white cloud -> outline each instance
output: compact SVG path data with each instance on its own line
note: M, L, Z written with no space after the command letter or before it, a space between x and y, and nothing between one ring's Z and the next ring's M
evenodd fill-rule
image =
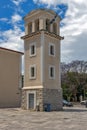
M0 46L3 47L15 50L19 51L23 51L23 41L19 38L24 35L24 32L20 31L22 30L17 27L15 27L13 31L12 29L9 30L1 32L3 31L0 32L0 37L3 37L3 39L0 39Z
M83 0L78 1L78 2L73 0L73 1L70 2L72 3L66 3L68 4L68 8L65 19L64 18L62 22L66 25L62 28L61 29L61 35L64 35L66 40L62 41L62 59L66 59L67 56L71 58L67 59L67 61L70 60L79 59L83 60L87 60L86 56L87 54L87 45L86 43L87 39L86 35L87 35L87 8L86 0L81 1ZM65 51L66 50L68 51Z
M12 24L13 29L11 29L3 31L4 30L0 31L0 46L15 50L22 51L23 51L23 41L19 38L24 35L24 33L21 29L20 27L20 23L22 19L22 18L19 14L15 13L11 18L12 19L7 20L9 19L3 18L0 19L1 20L6 22L8 20L8 22L11 26Z
M14 14L12 17L12 21L11 19L12 23L16 23L21 21L22 19L22 17L18 14Z
M54 5L52 6L57 6L55 5L59 4L60 0L33 0L35 3L46 4L49 6Z
M54 5L52 6L56 5L55 6L62 3L70 5L68 4L70 4L74 3L80 5L84 3L86 5L87 5L86 0L32 0L36 3L44 4L48 4L48 6L52 5L50 6Z
M25 2L27 0L10 0L17 6L21 3Z
M8 20L7 18L0 18L0 21L5 22L9 21Z

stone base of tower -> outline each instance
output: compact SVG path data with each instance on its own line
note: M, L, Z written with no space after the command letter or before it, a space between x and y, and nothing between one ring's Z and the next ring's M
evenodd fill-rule
M43 104L50 104L50 107L51 111L55 111L62 110L62 90L54 89L43 89Z
M60 89L61 90L55 89L46 89L40 88L42 89L32 89L22 90L22 98L21 107L24 109L32 110L37 111L45 111L45 104L50 104L50 111L55 111L62 110L62 90ZM29 108L29 101L30 103L28 95L31 94L29 95L34 94L34 106L33 110L30 106Z

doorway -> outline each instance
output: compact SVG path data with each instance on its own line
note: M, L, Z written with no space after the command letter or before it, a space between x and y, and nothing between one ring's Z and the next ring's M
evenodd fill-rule
M28 99L29 103L29 107L27 108L32 109L34 109L34 95L35 94L31 93L29 95L29 101Z
M37 92L33 91L34 92L28 91L27 96L27 109L32 109L33 111L36 107L36 93Z

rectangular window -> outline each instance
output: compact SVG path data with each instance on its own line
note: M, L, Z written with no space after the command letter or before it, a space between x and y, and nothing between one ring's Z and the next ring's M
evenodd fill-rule
M35 46L33 44L31 47L31 55L34 55L35 53Z
M55 79L55 67L54 66L50 66L49 69L49 78L51 79Z
M50 69L50 77L54 77L54 68L52 66Z
M31 65L29 71L29 78L32 79L36 79L36 65Z
M55 56L55 45L51 43L49 45L49 55L51 56Z
M50 54L53 55L54 55L54 46L51 45L50 48Z
M35 75L35 68L33 67L31 67L31 77L34 77Z
M30 53L30 57L37 55L36 54L36 44L35 43L31 43L29 49Z

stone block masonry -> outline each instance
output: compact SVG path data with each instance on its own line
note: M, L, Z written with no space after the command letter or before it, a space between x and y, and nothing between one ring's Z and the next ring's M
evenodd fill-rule
M62 109L62 100L61 102L62 98L62 90L54 89L43 89L43 104L45 104L46 103L51 105L51 111L63 110Z
M27 109L27 91L31 92L34 91L36 92L36 105L40 106L39 107L39 110L42 111L44 111L44 104L50 104L50 109L51 111L55 111L62 110L62 100L61 102L62 96L62 90L54 89L48 89L45 88L41 89L36 89L26 90L22 90L22 102L21 106L23 109ZM37 110L35 109L34 109L32 110Z

